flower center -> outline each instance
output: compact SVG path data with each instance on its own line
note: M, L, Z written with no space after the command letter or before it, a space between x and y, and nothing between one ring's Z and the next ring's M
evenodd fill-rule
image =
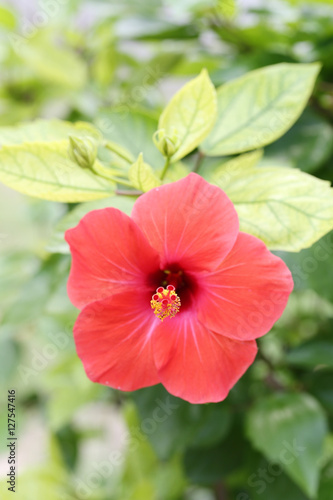
M177 289L182 288L184 285L184 274L182 270L172 271L174 270L165 270L163 271L164 275L164 279L162 285L166 286L167 285L172 285Z
M153 295L150 303L155 315L162 321L168 317L173 318L179 311L181 303L179 298L175 291L175 287L172 285L167 285L166 289L162 287L158 287L155 294Z

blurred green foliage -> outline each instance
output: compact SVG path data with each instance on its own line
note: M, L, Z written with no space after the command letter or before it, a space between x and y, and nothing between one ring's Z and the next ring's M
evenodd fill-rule
M67 224L65 218L53 233L57 222L68 211L67 219L91 209L89 203L75 208L28 198L0 186L0 329L1 431L6 428L7 411L4 404L8 388L17 390L20 474L15 498L25 500L183 500L281 500L332 500L333 482L333 237L332 232L309 249L296 254L281 253L294 275L295 290L283 317L268 335L259 341L260 351L255 363L221 404L195 406L168 395L161 385L125 395L89 382L77 357L71 333L77 313L66 296L66 282L70 262L60 236ZM289 132L265 150L267 165L279 163L314 174L321 179L333 180L333 1L264 1L202 0L110 1L48 0L10 6L10 1L0 6L0 126L5 126L36 118L55 118L92 121L107 137L127 148L136 157L143 147L145 161L161 168L161 157L151 141L157 122L156 109L162 109L172 92L206 67L217 86L250 70L281 62L321 62L323 67L308 108ZM1 499L12 497L3 479L0 486ZM0 440L0 455L6 458L5 439ZM121 209L129 212L132 201L127 199ZM293 454L293 438L300 449ZM60 252L51 256L47 248ZM6 474L6 462L0 473ZM173 169L167 175L172 180Z

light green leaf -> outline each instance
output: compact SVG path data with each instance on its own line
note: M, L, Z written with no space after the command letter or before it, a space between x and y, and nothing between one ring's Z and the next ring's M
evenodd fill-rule
M60 220L56 226L53 234L47 246L48 251L56 253L69 253L69 247L67 243L64 239L64 232L77 225L83 216L91 211L111 207L116 208L122 211L128 215L130 215L136 198L131 196L113 196L104 199L85 203L82 203L69 212Z
M129 482L146 476L154 470L155 473L158 463L157 458L148 441L144 439L141 429L140 431L139 438L132 432L136 429L140 429L140 423L134 406L130 403L124 407L124 417L130 432L130 443L135 440L139 446L133 447L129 446L126 459L126 471L125 469L126 478Z
M132 183L135 188L139 189L144 192L146 192L160 185L161 181L156 177L153 170L150 165L144 162L142 153L141 152L138 158L134 164L130 167L128 175L129 179Z
M55 85L59 85L73 89L79 89L83 87L87 78L87 68L84 60L80 58L76 52L68 47L58 45L56 39L55 41L47 31L40 31L27 41L24 37L22 42L14 45L16 53L23 62L25 66L31 68L36 75L43 80Z
M59 140L68 138L71 135L84 138L89 137L95 138L97 140L101 138L100 132L91 124L84 122L79 122L73 123L55 119L49 120L41 120L43 119L12 126L0 127L0 146L20 144L24 142L46 142Z
M236 5L235 0L217 0L217 4L216 8L219 15L228 19L233 19L237 13L237 9Z
M158 129L164 130L167 136L172 137L177 132L180 145L177 151L172 157L173 162L181 159L197 147L210 132L216 120L216 93L213 85L206 70L202 70L199 76L189 82L179 90L171 100L161 115L158 126Z
M48 399L46 414L49 428L55 431L57 431L70 422L75 412L81 407L97 398L98 388L92 384L89 383L89 379L86 379L87 383L79 389L71 384L67 384L62 387L57 387L57 390L51 392Z
M218 182L224 186L225 190L227 186L231 186L237 177L237 174L241 173L245 175L249 171L256 166L263 156L263 150L259 149L249 153L244 154L223 162L221 160L211 159L207 159L212 162L213 162L213 166L217 160L221 164L216 167L213 172L213 176Z
M52 201L67 202L75 202L86 201L108 197L114 192L114 185L110 182L95 175L88 169L83 169L69 159L67 151L68 147L68 140L45 143L41 142L25 143L21 145L5 146L0 149L0 181L12 188L27 195L34 196Z
M13 12L1 5L0 8L0 25L10 30L14 30L14 29L16 25L16 20L15 16Z
M23 471L16 479L16 484L15 493L8 490L9 485L6 477L0 481L0 494L2 500L10 500L14 497L26 500L34 500L38 498L44 498L50 500L75 500L76 496L74 497L70 483L69 475L61 458L61 453L56 439L50 434L47 452L42 464ZM19 470L17 466L16 474Z
M69 480L59 469L50 464L46 465L48 466L43 465L38 468L29 469L17 479L17 485L14 494L12 491L8 491L8 485L6 482L6 478L0 481L0 491L2 500L11 500L18 491L24 491L24 500L34 500L39 497L48 499L49 500L59 500L60 498L66 500L75 500L75 497L71 494L69 486Z
M263 453L269 460L279 463L285 471L300 487L310 498L314 498L318 488L321 456L323 451L323 444L327 429L324 413L322 409L314 398L306 394L278 394L258 402L249 413L247 419L247 434L254 447Z
M204 142L201 148L204 153L211 156L229 155L255 149L271 143L283 135L294 123L302 112L311 94L320 67L318 63L310 64L290 64L282 63L252 71L241 77L225 84L217 90L218 114L218 119L212 131Z
M173 500L184 497L184 493L187 483L183 473L182 466L179 456L175 456L167 461L162 461L158 460L152 448L141 430L140 421L134 407L130 403L124 407L124 415L129 431L129 445L127 449L124 473L122 479L122 484L127 494L120 495L124 498L131 500L153 500L159 498L166 500ZM158 408L155 401L154 409ZM156 423L156 419L152 420Z
M295 252L310 246L333 228L333 192L329 182L321 180L295 169L280 167L267 167L253 166L253 161L257 161L259 153L255 151L225 163L214 172L209 180L223 189L234 203L239 216L241 230L253 234L265 242L270 249L291 251Z
M309 4L317 3L333 5L333 0L309 0L305 3L311 3ZM303 5L304 1L305 0L288 0L289 2L290 3L294 5L302 3Z

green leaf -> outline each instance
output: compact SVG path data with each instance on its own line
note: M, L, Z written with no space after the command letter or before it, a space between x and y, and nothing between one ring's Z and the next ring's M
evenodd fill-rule
M330 232L314 244L311 248L305 249L297 254L286 252L279 253L279 255L285 262L293 274L293 278L296 289L302 290L308 288L312 288L318 295L333 303L333 289L332 285L333 279L333 261L332 257L333 253L333 232Z
M9 500L16 496L28 500L34 500L39 497L51 500L75 500L70 483L69 476L60 457L59 450L54 449L57 445L53 436L48 436L49 440L48 449L45 454L42 464L23 471L16 480L16 484L15 493L8 490L7 478L2 479L0 483L0 494L2 500ZM20 494L23 490L25 495Z
M223 189L234 203L239 216L241 230L256 236L265 242L270 249L291 251L295 252L310 246L333 228L333 193L329 182L321 180L295 169L280 167L268 167L252 166L258 160L260 153L254 151L225 163L216 169L209 179Z
M27 195L34 196L52 201L67 202L80 202L109 197L114 190L114 186L111 182L94 175L89 169L83 169L68 158L68 140L45 143L41 142L25 143L21 145L5 146L0 149L0 181L12 188Z
M76 411L81 407L97 399L98 393L99 391L98 386L89 383L89 379L86 379L86 384L82 383L82 387L79 388L69 384L67 384L62 387L57 387L57 391L52 391L48 399L46 414L49 428L56 432L71 421Z
M318 498L318 500L331 500L332 496L333 486L333 460L331 460L327 466L324 469L322 473L321 481L319 489Z
M288 500L309 500L309 497L302 492L299 488L282 470L279 464L273 464L263 460L258 467L252 468L247 485L248 494L239 495L238 500L280 500L285 497Z
M51 34L41 30L28 40L23 38L21 43L17 43L15 48L16 53L19 57L24 62L24 66L31 68L37 77L54 85L60 85L72 89L79 89L83 87L87 78L87 68L85 62L80 58L76 52L68 47L59 45L50 35Z
M225 478L236 475L249 461L252 463L256 455L245 439L243 433L242 424L234 413L232 425L223 441L218 444L215 442L211 447L199 448L195 448L189 447L184 454L184 470L192 483L207 484L213 484L218 482Z
M304 378L305 386L309 392L315 396L319 400L323 407L327 411L331 414L333 414L333 396L332 373L330 370L317 370L311 373L306 373Z
M282 162L286 164L289 162L291 166L298 168L308 173L314 172L328 160L333 151L333 128L324 118L308 109L306 109L300 118L296 123L282 138L265 148L265 156L272 159L276 163Z
M71 135L82 138L89 137L95 138L97 140L101 138L100 132L91 124L84 122L79 122L73 123L55 119L49 120L40 119L30 122L20 124L14 126L0 127L0 146L7 146L20 144L24 142L46 142L67 139Z
M308 0L307 4L308 3L312 3L310 4L317 3L333 5L333 0L312 0L310 1ZM288 2L294 5L301 3L303 3L303 0L288 0Z
M149 417L146 421L140 421L134 407L130 404L126 405L124 414L129 431L129 444L127 450L124 474L122 480L123 487L127 494L123 494L118 498L123 498L135 500L154 500L158 498L169 500L175 500L179 498L183 498L184 491L187 485L183 473L179 457L175 457L165 462L159 461L156 456L146 437L141 430L155 421L155 413ZM155 409L159 407L155 405Z
M293 124L301 114L311 94L320 66L316 64L290 64L282 63L252 71L241 77L225 84L217 90L218 114L218 119L212 131L204 142L201 148L205 154L212 156L235 154L259 148L274 141L283 135Z
M19 492L18 487L22 491L24 491L24 500L34 500L39 497L46 498L49 500L59 500L60 498L66 500L76 500L69 490L69 479L63 477L64 473L50 464L47 466L42 466L38 468L30 469L20 476L17 482L15 492ZM0 488L1 498L4 500L10 500L16 495L12 491L8 491L8 485L5 478L0 483Z
M147 432L148 437L154 450L160 459L165 460L170 458L174 453L184 449L185 444L189 443L194 434L192 424L192 420L196 420L195 415L191 414L191 409L195 407L182 400L171 395L160 384L152 387L139 390L133 393L133 399L138 409L141 421L151 419L153 415L159 414L160 418L155 418L155 429L153 433Z
M54 232L50 240L47 245L47 250L56 253L69 253L69 247L67 243L64 239L64 232L77 225L83 216L91 211L111 207L117 208L130 216L136 198L128 196L113 196L104 199L80 204L68 213L59 221L54 230Z
M224 17L227 19L233 19L237 13L237 9L236 5L235 0L217 0L217 7L216 5L217 12L220 16Z
M177 133L180 145L178 149L172 157L173 162L181 159L197 147L210 132L216 120L216 93L213 85L206 70L202 70L199 76L189 82L185 85L176 93L162 113L159 120L158 129L164 130L167 136L172 136Z
M159 498L165 500L178 500L185 497L185 491L188 485L184 473L180 457L177 456L161 465L155 476L156 493L154 499Z
M146 161L155 169L162 167L164 163L164 158L156 148L153 142L152 137L157 127L157 119L149 114L145 111L137 110L132 110L126 105L119 109L104 110L99 113L95 121L98 128L108 140L121 146L131 153L135 159L142 151Z
M48 302L59 286L66 281L68 274L70 262L69 258L52 254L50 258L40 262L40 268L35 270L31 277L21 284L20 288L16 292L15 300L10 305L4 312L2 318L3 323L18 326L38 318L42 317Z
M154 432L147 431L147 435L157 455L163 460L169 459L174 454L185 449L189 445L199 448L208 447L222 440L229 430L231 422L231 416L229 408L225 405L193 405L171 395L160 384L156 386L140 390L133 393L133 398L142 421L153 421Z
M2 330L2 334L0 340L0 384L8 383L12 376L16 374L17 370L17 366L19 363L19 350L18 345L13 339L4 337L4 330ZM2 305L2 317L4 316L3 309Z
M333 343L322 341L312 341L301 345L295 348L288 353L285 358L286 362L293 365L308 368L314 368L317 366L333 368Z
M216 445L219 441L225 437L229 430L231 425L231 411L224 405L219 405L216 404L212 405L206 405L202 412L200 420L196 425L195 434L191 440L190 445L195 448L205 448Z
M156 177L152 168L150 165L144 162L142 153L141 152L138 158L135 163L132 164L129 170L128 176L134 187L144 192L146 192L160 185L161 181Z
M13 31L16 25L16 20L15 16L12 11L6 8L1 5L0 8L0 26L4 26L6 28Z
M247 418L247 434L254 447L263 453L269 460L279 463L284 470L300 487L310 498L314 498L318 489L320 466L319 462L322 456L324 439L327 432L327 427L324 412L316 400L307 394L276 394L258 402L251 410Z

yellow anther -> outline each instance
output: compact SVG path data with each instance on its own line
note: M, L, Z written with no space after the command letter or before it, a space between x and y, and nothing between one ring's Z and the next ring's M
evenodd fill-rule
M176 293L174 285L169 285L165 288L161 287L157 288L156 293L152 297L152 299L150 303L155 315L162 321L168 317L172 318L178 313L181 305L180 299Z

